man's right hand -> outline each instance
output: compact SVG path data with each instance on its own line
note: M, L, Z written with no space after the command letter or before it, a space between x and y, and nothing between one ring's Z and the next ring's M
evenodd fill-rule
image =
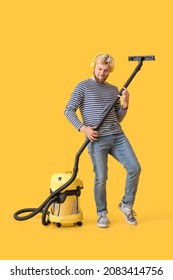
M92 142L97 140L99 135L98 136L98 132L99 131L95 130L96 126L92 127L83 125L80 130L81 131L86 135L84 136L87 136L91 142Z

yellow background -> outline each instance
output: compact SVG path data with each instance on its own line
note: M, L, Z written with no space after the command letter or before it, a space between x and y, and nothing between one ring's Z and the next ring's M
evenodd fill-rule
M1 170L0 221L1 232L0 245L0 259L173 259L173 219L172 140L172 113L173 109L172 80L173 51L172 34L172 0L158 1L120 1L110 0L82 1L78 0L50 1L24 0L6 1L0 3L1 49L0 57L1 77L1 100L0 104L1 124ZM84 214L84 223L82 227L58 228L54 225L43 227L39 215L27 221L19 222L13 219L14 212L22 208L39 206L49 194L50 177L57 172L72 170L75 155L85 139L83 135L75 130L65 117L63 111L72 91L78 82L91 76L90 60L99 52L110 52L116 61L116 68L108 80L120 88L136 66L136 62L128 62L128 55L156 55L156 62L146 62L129 87L130 96L130 106L128 114L122 125L136 152L142 167L142 172L134 209L137 213L138 225L134 227L127 224L117 206L124 192L125 171L115 160L109 159L108 206L111 225L108 229L97 229L95 207L93 195L93 174L87 148L81 156L78 175L83 180L84 186L81 197L81 207Z

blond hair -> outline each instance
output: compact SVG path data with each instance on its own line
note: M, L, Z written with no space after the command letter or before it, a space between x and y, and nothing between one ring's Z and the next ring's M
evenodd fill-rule
M113 72L114 68L115 62L112 56L108 54L106 54L100 53L102 54L97 54L93 59L91 63L91 67L94 68L97 63L105 64L109 64L111 69L111 72Z

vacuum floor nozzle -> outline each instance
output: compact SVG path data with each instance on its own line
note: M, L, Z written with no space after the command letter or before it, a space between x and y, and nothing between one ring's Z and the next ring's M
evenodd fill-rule
M155 60L155 56L153 55L149 56L129 56L128 59L130 61L138 61L142 59L144 61Z

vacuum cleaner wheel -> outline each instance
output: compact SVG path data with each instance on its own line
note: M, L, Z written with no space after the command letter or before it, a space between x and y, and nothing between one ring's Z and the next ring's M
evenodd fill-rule
M74 227L76 224L78 226L82 226L83 223L80 221L76 223L74 223ZM56 223L56 226L60 228L62 226L61 223Z
M78 226L82 226L82 222L80 221L78 222L77 223Z
M61 223L56 223L57 228L58 227L61 227Z

